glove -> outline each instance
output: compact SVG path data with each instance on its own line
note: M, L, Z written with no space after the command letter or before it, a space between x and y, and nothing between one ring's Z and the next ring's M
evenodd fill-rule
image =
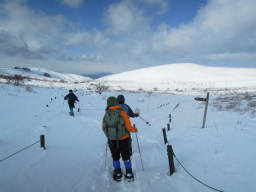
M135 115L134 113L134 117L138 117L140 115L136 113Z
M138 132L138 130L135 125L134 123L133 126L135 128L135 132Z

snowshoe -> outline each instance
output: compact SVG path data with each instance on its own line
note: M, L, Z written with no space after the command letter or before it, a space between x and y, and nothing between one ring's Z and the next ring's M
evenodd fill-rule
M130 182L134 181L134 176L132 170L133 169L126 169L126 173L125 177L128 182Z
M122 178L122 175L121 168L118 168L114 170L113 175L113 179L118 182L120 182Z

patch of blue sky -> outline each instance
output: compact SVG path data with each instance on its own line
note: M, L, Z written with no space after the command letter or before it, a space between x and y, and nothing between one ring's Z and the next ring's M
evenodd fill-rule
M84 49L80 46L69 46L67 47L69 56L82 56L80 55L84 54Z
M99 30L103 30L102 22L101 18L103 13L106 8L106 3L100 3L104 1L86 1L81 4L78 8L72 8L66 5L62 4L58 1L54 0L48 0L40 1L42 0L38 1L29 1L28 4L31 7L35 10L40 12L41 11L48 15L54 16L58 15L62 15L63 16L69 21L76 23L78 23L80 28L85 30L88 31L92 31L96 29Z
M182 25L192 22L196 16L198 11L201 7L206 5L207 1L208 0L172 0L170 4L170 6L166 13L162 14L155 14L151 19L151 26L154 30L155 29L162 23L166 23L169 27L173 28L177 28ZM152 14L152 10L148 9L146 13L150 15L151 12Z
M76 8L72 8L68 6L61 3L57 0L38 0L36 1L29 1L27 2L29 6L38 11L41 11L48 15L54 16L58 15L62 15L68 20L77 23L79 23L79 27L83 30L90 31L96 30L103 31L104 27L102 21L104 14L112 3L117 3L122 1L118 0L86 0ZM178 27L183 24L191 22L195 17L199 9L207 3L207 0L170 0L170 5L166 13L162 14L158 14L157 8L153 6L146 6L140 7L146 15L151 21L151 26L153 30L157 28L161 23L165 23L171 27Z

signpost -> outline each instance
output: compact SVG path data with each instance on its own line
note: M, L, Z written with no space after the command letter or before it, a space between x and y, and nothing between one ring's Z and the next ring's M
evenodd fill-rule
M197 101L205 101L206 102L205 105L204 115L203 119L203 123L202 128L205 128L206 119L208 107L209 96L209 92L207 92L207 94L206 98L195 97L194 99Z

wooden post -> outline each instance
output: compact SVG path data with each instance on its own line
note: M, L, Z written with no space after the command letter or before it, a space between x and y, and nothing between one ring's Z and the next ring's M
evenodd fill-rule
M208 106L209 96L209 91L207 94L205 107L204 114L203 123L202 128L205 128L206 118Z
M45 144L45 136L44 135L40 135L40 147L44 149L45 150L46 149Z
M172 175L175 171L174 163L173 156L173 150L171 145L167 145L167 150L169 165L170 175Z
M170 123L168 123L167 126L167 130L170 131Z
M169 115L169 121L171 124L171 112Z
M164 127L162 130L163 132L164 144L168 143L167 136L166 135L166 131Z

